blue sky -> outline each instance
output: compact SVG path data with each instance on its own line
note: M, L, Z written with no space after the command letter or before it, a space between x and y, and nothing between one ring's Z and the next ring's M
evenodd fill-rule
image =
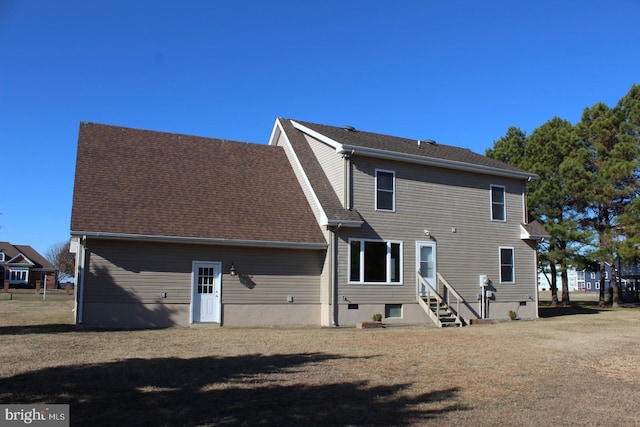
M0 142L2 156L3 196L0 203L0 240L29 245L44 254L52 244L69 239L70 220L78 126L83 121L260 143L267 143L275 118L279 116L418 139L430 139L483 153L514 124L529 133L555 115L577 123L584 108L600 101L612 106L640 79L639 30L640 0L588 1L419 1L415 0L239 1L0 0Z

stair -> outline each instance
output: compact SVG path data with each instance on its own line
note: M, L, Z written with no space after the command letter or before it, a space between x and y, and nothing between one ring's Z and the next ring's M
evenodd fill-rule
M446 303L438 301L438 299L434 297L422 297L422 299L431 312L432 314L432 318L438 327L462 327L463 323L450 308Z
M433 286L424 279L418 269L417 274L418 283L425 292L422 296L417 292L417 301L437 327L460 327L465 326L466 322L460 314L461 305L464 301L460 295L444 278L440 273L437 273L437 283ZM442 296L436 289L443 288Z

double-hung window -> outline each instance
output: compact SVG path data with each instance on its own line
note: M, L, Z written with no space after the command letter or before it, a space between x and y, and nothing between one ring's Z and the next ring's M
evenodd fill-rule
M375 201L376 210L389 211L395 211L395 172L391 171L376 169L375 173L376 175L376 203Z
M514 252L514 248L510 247L499 247L500 269L500 283L515 283L515 275Z
M402 242L353 239L349 241L350 248L349 265L349 283L400 284L402 275Z
M505 186L492 185L490 186L491 206L491 219L495 221L506 221Z

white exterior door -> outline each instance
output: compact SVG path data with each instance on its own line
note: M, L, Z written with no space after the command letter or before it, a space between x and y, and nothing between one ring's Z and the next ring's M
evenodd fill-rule
M417 269L428 284L435 290L437 290L436 269L436 243L432 241L418 241L416 244L416 267ZM419 296L426 296L426 287L420 282L418 283L419 289Z
M212 262L194 261L192 272L192 323L207 322L220 322L221 300L221 262Z

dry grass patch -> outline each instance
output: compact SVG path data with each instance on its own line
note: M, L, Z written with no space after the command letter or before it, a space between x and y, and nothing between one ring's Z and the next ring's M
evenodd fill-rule
M640 309L599 310L594 307L589 313L550 317L534 322L518 321L456 329L438 329L423 327L400 327L366 330L346 329L252 329L246 328L194 329L173 328L149 331L76 331L66 326L30 326L20 312L53 308L49 304L21 306L22 301L0 302L0 401L4 403L71 403L72 425L88 425L437 425L640 425L637 404L640 388L638 340L640 333ZM44 325L42 313L33 316L35 325ZM50 316L61 321L54 309ZM18 328L8 319L18 319Z

